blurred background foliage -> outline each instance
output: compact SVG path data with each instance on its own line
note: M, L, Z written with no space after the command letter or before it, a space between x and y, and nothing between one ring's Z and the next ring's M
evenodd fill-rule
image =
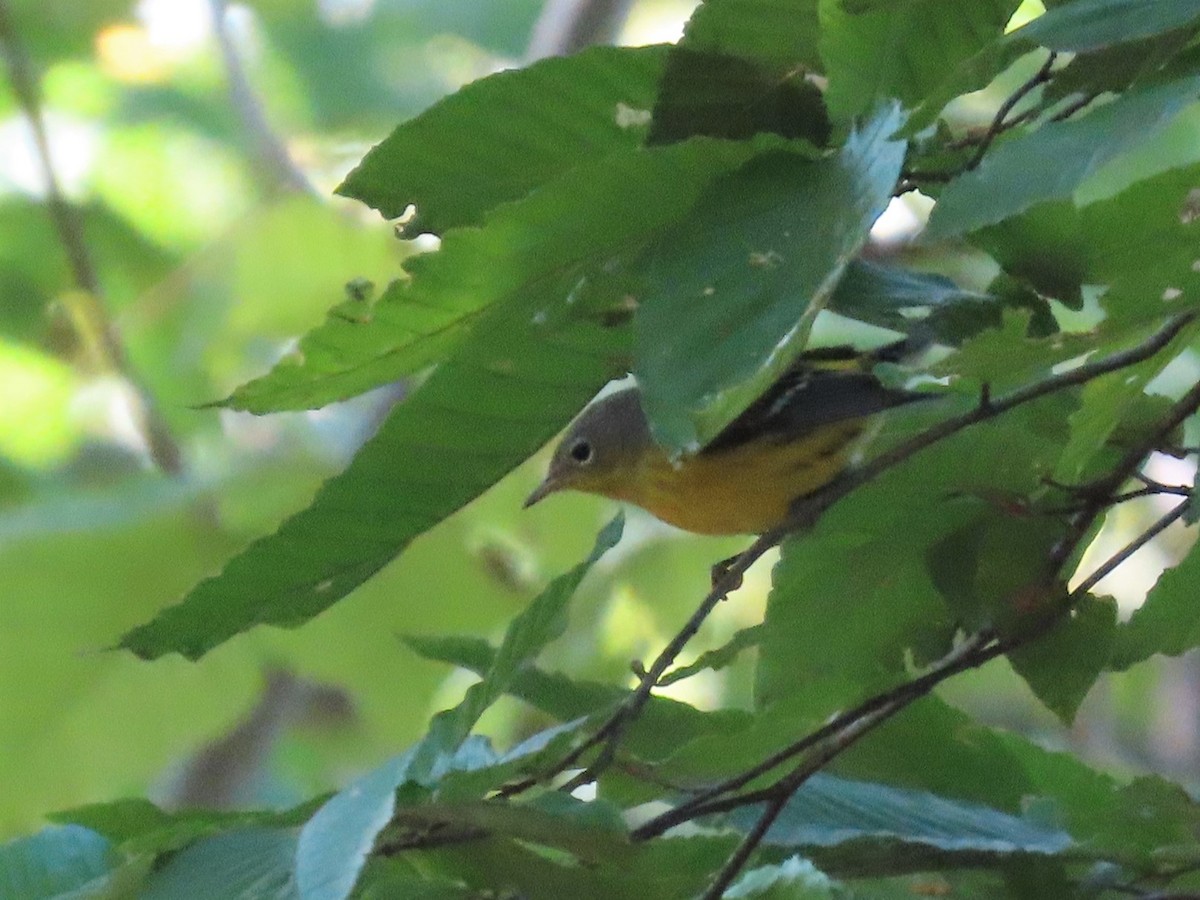
M220 0L21 0L12 4L9 26L40 82L42 111L61 187L77 208L99 294L82 291L47 210L45 178L10 77L0 95L0 728L0 771L12 773L0 802L0 837L31 831L49 811L125 795L147 795L165 805L285 806L341 784L417 738L432 712L457 699L470 679L418 658L399 639L409 633L493 636L549 579L583 556L610 510L598 501L571 497L526 513L519 506L545 461L535 461L428 534L351 597L297 631L261 629L237 637L194 664L172 656L148 663L104 649L308 501L319 484L345 464L403 390L386 389L317 411L264 417L202 408L268 368L360 280L386 285L412 248L370 211L331 192L350 167L395 125L472 79L527 59L544 5L538 0L264 0L227 6ZM1127 775L1150 767L1194 783L1200 745L1200 666L1187 655L1102 678L1070 731L1059 725L1003 663L955 679L942 695L988 722L1014 727ZM574 611L578 624L544 658L582 678L616 680L676 629L707 584L709 565L745 542L682 536L634 512L626 540L589 577ZM635 44L674 39L693 5L685 0L637 0L622 18L619 40ZM693 656L761 618L770 560L754 569L744 592L709 619ZM699 706L748 705L751 662L688 679L675 689ZM1193 536L1181 528L1171 542L1146 550L1110 589L1131 604ZM905 253L970 285L986 285L994 273L978 254ZM546 722L506 700L488 713L482 727L506 743ZM876 237L884 248L904 239L928 209L900 203ZM1198 119L1189 112L1153 148L1166 159L1179 146L1194 155ZM1000 82L989 96L959 102L953 113L968 121L1014 86ZM157 427L170 451L147 444ZM1159 472L1162 481L1186 481L1189 473ZM1146 160L1127 163L1144 178Z

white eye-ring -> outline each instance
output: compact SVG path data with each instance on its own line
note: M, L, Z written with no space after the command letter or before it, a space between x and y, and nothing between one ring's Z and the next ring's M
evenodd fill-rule
M581 464L587 464L593 459L593 449L591 444L585 440L578 440L570 448L569 453L572 459Z

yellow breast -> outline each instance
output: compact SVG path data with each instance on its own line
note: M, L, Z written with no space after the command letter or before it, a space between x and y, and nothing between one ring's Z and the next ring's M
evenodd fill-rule
M795 500L830 483L843 471L853 441L861 432L864 424L861 420L836 423L785 443L763 440L717 452L699 454L674 464L657 448L646 456L639 467L623 484L606 486L605 494L636 504L666 522L692 532L715 535L761 533L783 522Z

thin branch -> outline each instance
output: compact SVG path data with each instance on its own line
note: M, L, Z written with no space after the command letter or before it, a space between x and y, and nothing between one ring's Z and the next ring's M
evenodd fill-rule
M1107 560L1087 577L1075 590L1073 594L1089 593L1096 585L1164 530L1185 515L1192 505L1192 500L1189 496L1157 520L1136 538Z
M974 154L964 169L970 171L979 165L995 140L1001 133L1019 123L1022 119L1018 117L1010 123L1004 122L1008 115L1021 100L1038 87L1050 79L1053 66L1057 59L1057 52L1051 51L1042 66L1025 82L1014 91L999 107L987 131L983 136Z
M681 804L644 823L632 832L634 840L645 840L656 836L677 825L700 816L723 811L763 799L762 795L744 795L731 802L717 800L720 796L736 791L775 768L842 732L860 720L890 706L901 699L914 700L927 693L940 682L957 673L983 664L1003 652L999 643L992 641L991 636L981 633L971 637L923 674L874 697L834 717L824 725L778 751L744 772L712 786Z
M268 186L271 191L313 193L313 188L307 177L295 163L283 142L270 125L264 107L251 84L228 26L227 7L226 0L209 0L214 35L226 74L231 103L253 143L254 151L260 162L260 171L268 178Z
M99 344L107 365L119 373L137 392L143 415L143 435L151 459L160 471L178 476L183 470L181 449L157 407L152 394L132 366L103 301L103 293L97 271L87 247L78 211L66 198L57 175L41 109L40 88L35 70L22 42L7 0L0 0L0 42L6 61L14 95L31 129L37 157L45 184L47 209L67 258L75 285L87 295L97 311Z

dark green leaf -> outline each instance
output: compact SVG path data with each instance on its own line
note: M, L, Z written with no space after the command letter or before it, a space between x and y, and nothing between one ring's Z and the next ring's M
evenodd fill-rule
M1051 9L1012 34L1012 39L1027 40L1054 50L1078 53L1153 36L1200 21L1200 3L1195 0L1077 0Z
M0 845L0 899L5 900L50 900L67 896L84 897L103 892L109 877L119 862L119 858L108 841L100 835L83 827L73 825L48 828L32 836L17 839Z
M296 847L296 831L255 828L236 830L202 840L173 856L149 878L143 891L138 895L141 900L194 900L201 897L228 900L300 900L301 896L293 877L293 860Z
M836 2L822 3L820 51L830 83L825 98L835 121L846 121L861 114L886 98L898 98L907 108L915 108L942 82L947 73L999 37L1020 0L978 0L966 4L955 0L911 0L867 12L851 13Z
M1017 673L1021 675L1039 699L1067 725L1072 723L1080 705L1101 673L1108 668L1117 632L1117 604L1110 598L1084 599L1062 622L1042 637L1009 655L1009 659Z
M543 60L523 69L502 72L469 85L404 124L373 148L340 186L337 192L363 201L390 219L402 216L410 203L416 206L417 217L405 227L411 232L436 232L477 222L485 212L501 203L518 199L534 188L574 166L618 149L637 147L643 136L665 57L665 47L621 48L599 47L569 57Z
M991 150L978 168L959 177L944 190L930 218L927 235L930 240L947 238L1004 220L1038 203L1068 197L1081 183L1107 163L1152 137L1192 102L1200 91L1200 75L1136 89L1081 118L1051 123Z
M679 47L670 55L655 108L647 144L669 143L700 135L741 141L765 131L790 139L803 139L820 148L829 140L830 126L820 91L800 75L778 77L743 58Z
M146 658L174 652L195 658L230 637L258 623L298 626L340 599L394 558L411 540L478 495L550 438L618 370L614 360L626 341L625 331L584 324L551 336L521 313L480 323L456 359L442 365L407 401L397 407L344 473L327 482L308 509L285 522L276 534L258 541L228 564L223 574L200 583L182 603L162 611L156 619L126 634L120 645ZM486 439L481 439L480 420L488 421Z
M645 407L657 438L671 449L694 451L721 430L789 366L804 347L813 319L829 298L848 261L865 241L870 227L888 203L904 154L904 143L889 139L902 120L892 105L851 137L837 158L813 161L795 153L778 152L752 161L741 170L714 183L685 222L667 231L635 266L645 285L635 320L636 365Z

